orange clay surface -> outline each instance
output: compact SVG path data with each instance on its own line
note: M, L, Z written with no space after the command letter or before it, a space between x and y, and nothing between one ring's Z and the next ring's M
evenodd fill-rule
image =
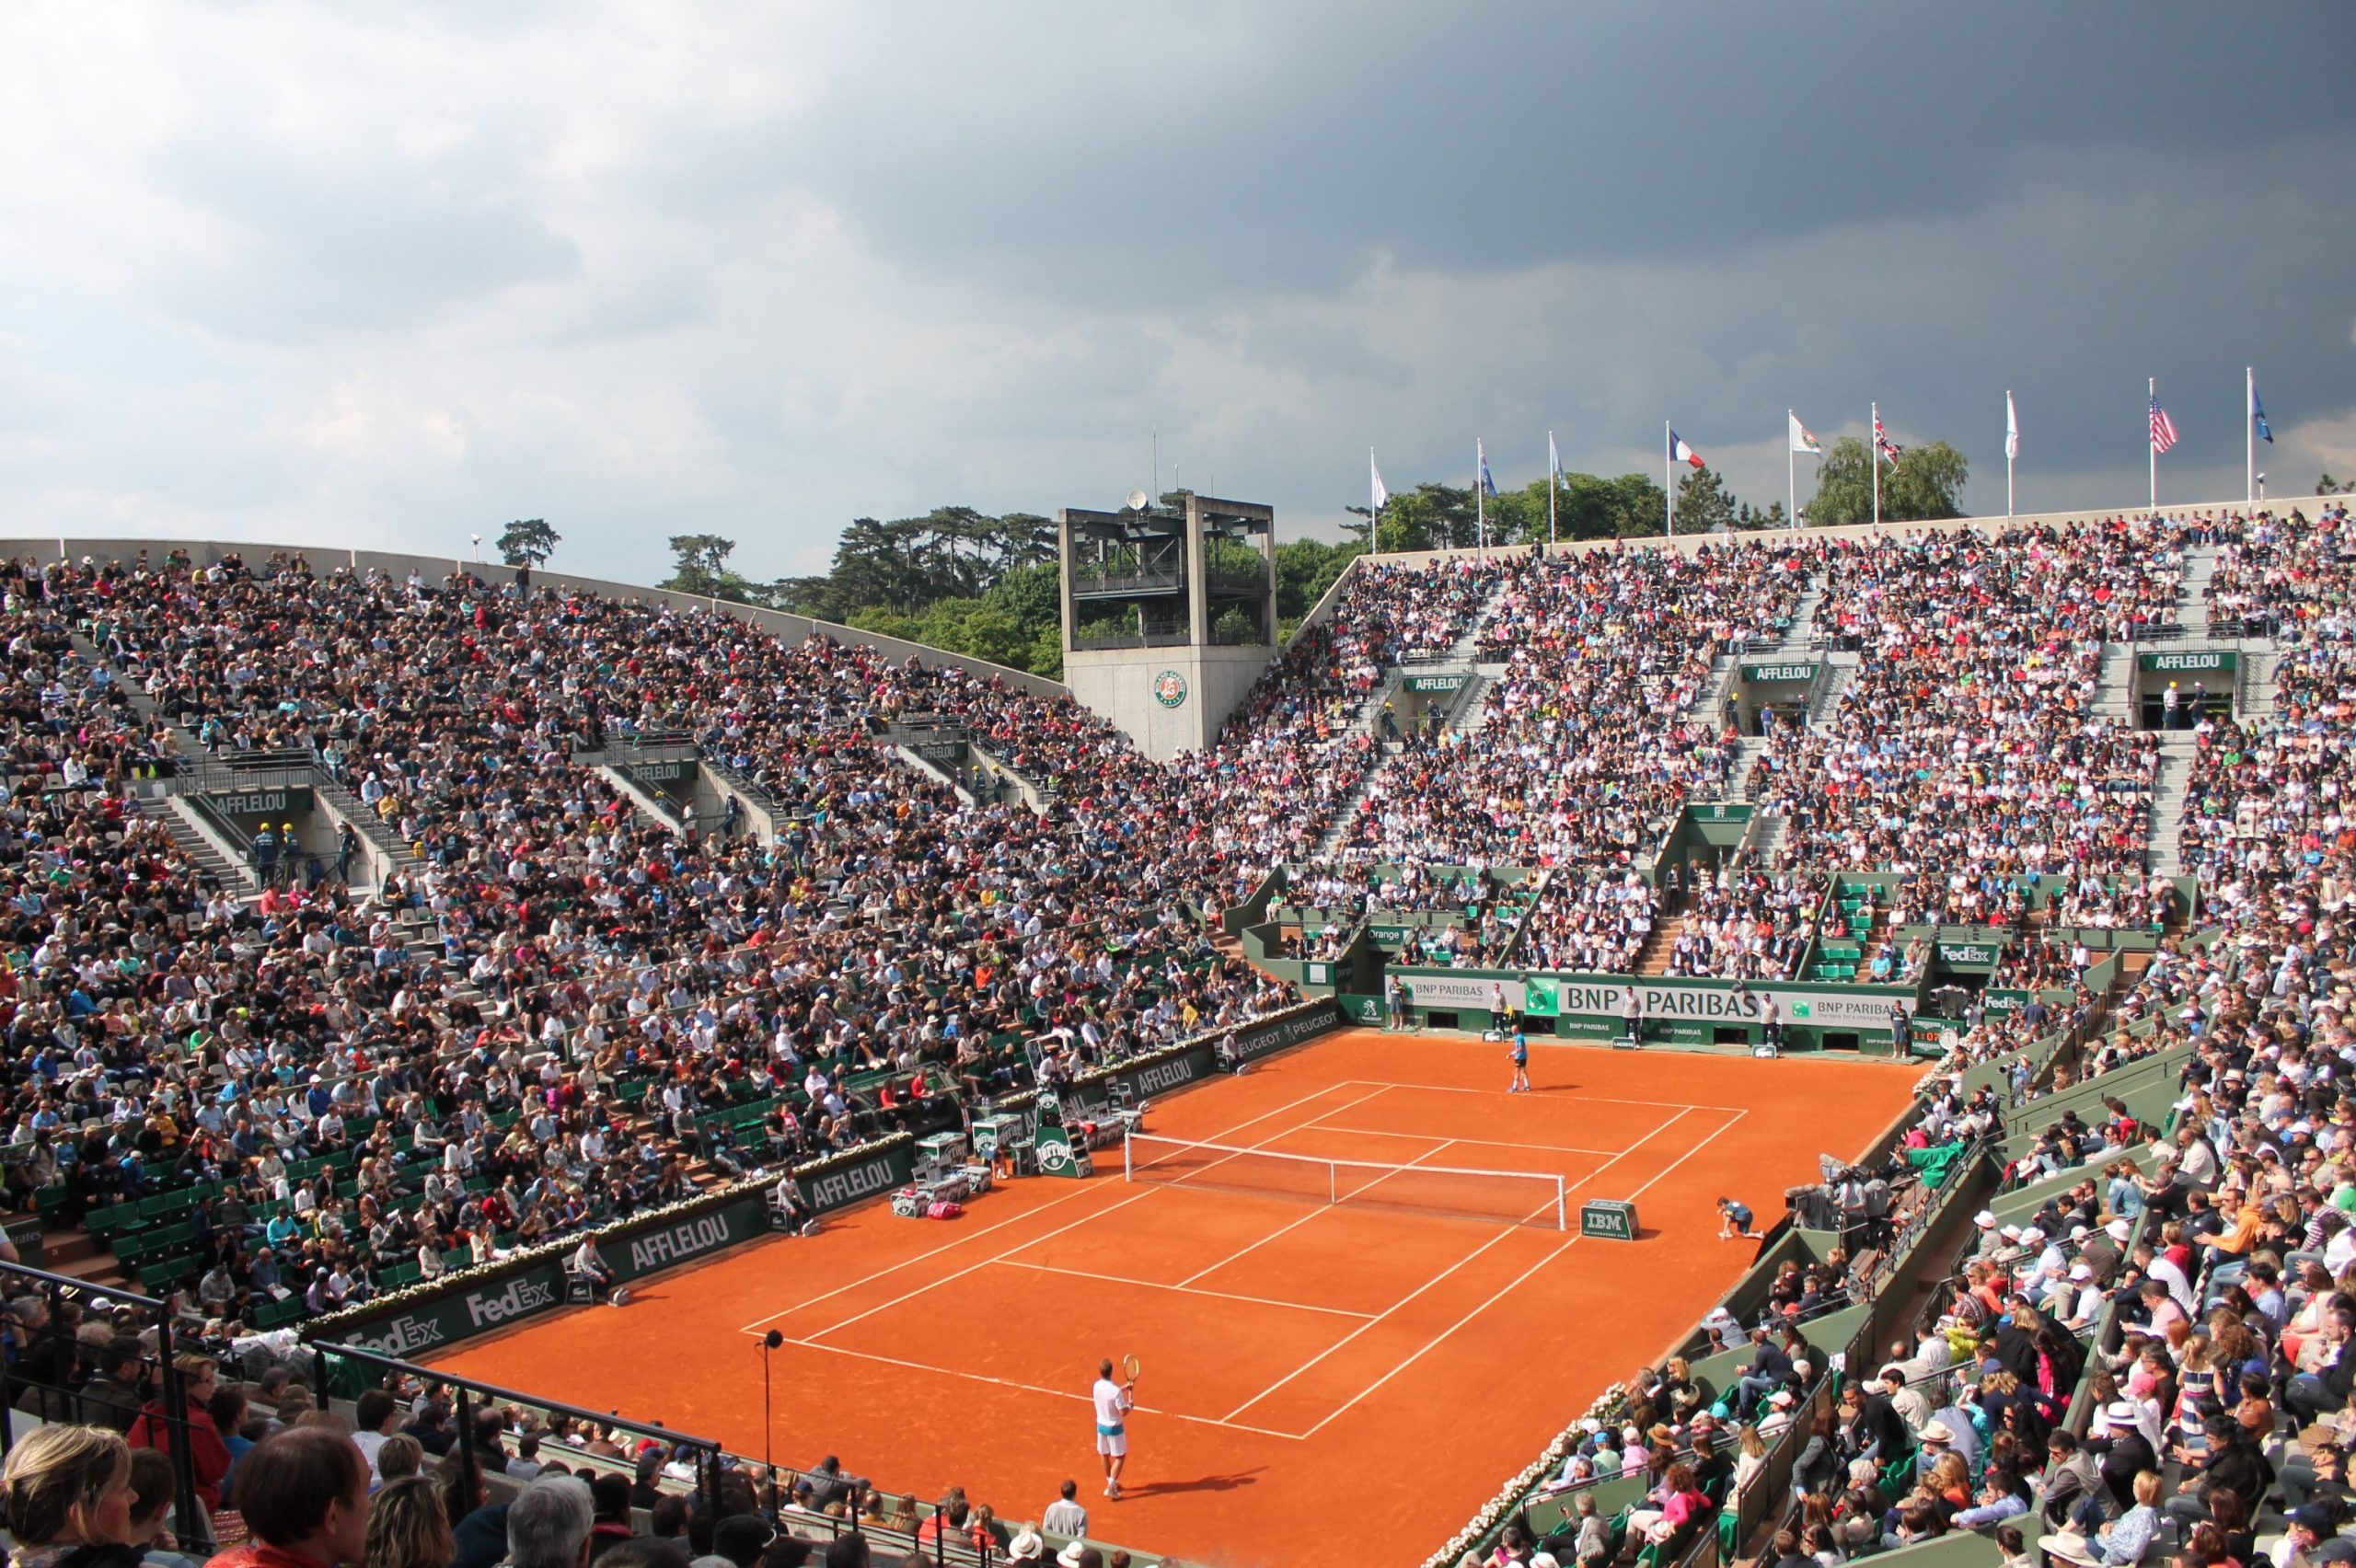
M1027 1178L980 1196L953 1222L897 1218L879 1201L831 1218L816 1238L769 1239L641 1284L628 1307L568 1309L436 1360L450 1371L716 1438L741 1454L763 1454L760 1334L774 1327L787 1337L773 1359L775 1458L807 1467L830 1451L885 1489L930 1497L958 1482L1009 1521L1035 1520L1066 1476L1079 1478L1092 1537L1207 1565L1408 1564L1434 1551L1602 1389L1688 1330L1751 1261L1753 1246L1717 1239L1716 1196L1737 1195L1772 1222L1787 1185L1815 1179L1819 1151L1854 1156L1905 1106L1920 1069L1866 1062L1533 1045L1533 1093L1510 1096L1504 1044L1350 1031L1151 1105L1148 1133L1336 1159L1558 1173L1571 1181L1572 1230L1123 1181L1119 1148L1100 1152L1094 1179ZM1141 1358L1124 1499L1103 1499L1087 1393L1100 1356ZM1577 1239L1576 1205L1597 1196L1635 1200L1643 1229L1636 1242Z

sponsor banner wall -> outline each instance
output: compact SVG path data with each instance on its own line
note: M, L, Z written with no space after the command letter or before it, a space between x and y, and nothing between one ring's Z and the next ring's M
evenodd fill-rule
M340 1337L341 1342L404 1359L414 1359L437 1348L499 1328L562 1304L563 1280L560 1265L550 1260L502 1278L484 1282L437 1299L420 1302Z
M887 1193L908 1180L913 1165L913 1147L902 1146L882 1150L866 1160L842 1166L817 1176L801 1179L802 1194L814 1212L822 1214L869 1198Z
M1243 1059L1251 1061L1314 1038L1347 1022L1336 1008L1322 1002L1313 1007L1298 1009L1259 1022L1237 1032L1237 1051ZM1376 1007L1369 1020L1380 1023L1380 998L1370 998Z
M2199 674L2236 671L2238 663L2237 651L2231 650L2197 650L2169 652L2142 653L2137 657L2141 671L2177 674Z
M1913 1011L1916 993L1909 987L1755 986L1739 994L1732 982L1567 974L1536 977L1552 989L1556 1013L1578 1024L1621 1026L1629 987L1639 991L1646 1022L1751 1023L1763 1018L1763 998L1774 997L1785 1023L1827 1029L1887 1031L1893 1001ZM1499 986L1507 1009L1527 1009L1530 989L1522 976L1480 971L1395 969L1418 1010L1492 1011Z
M755 1194L686 1218L657 1224L627 1238L601 1243L600 1251L621 1280L631 1280L767 1233L767 1198Z
M233 824L249 836L266 823L275 831L289 820L303 824L313 807L312 790L306 786L272 786L261 788L208 793L202 797L203 804L220 819Z

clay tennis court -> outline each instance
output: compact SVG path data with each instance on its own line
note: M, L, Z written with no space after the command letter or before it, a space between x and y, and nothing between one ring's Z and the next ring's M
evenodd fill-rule
M1785 1186L1814 1178L1819 1150L1854 1156L1908 1103L1919 1069L1870 1062L1534 1046L1531 1094L1510 1096L1503 1045L1351 1031L1153 1104L1148 1132L1240 1149L1416 1167L1398 1179L1348 1168L1172 1154L1173 1181L1124 1182L1118 1149L1101 1152L1093 1180L1025 1179L982 1196L953 1222L898 1218L879 1202L834 1219L817 1238L774 1239L645 1282L627 1309L577 1309L435 1359L451 1371L680 1427L761 1455L761 1334L775 1328L773 1443L778 1460L808 1465L830 1451L884 1488L931 1496L954 1482L1010 1519L1035 1518L1066 1476L1079 1478L1095 1537L1207 1564L1413 1562L1436 1548L1600 1389L1688 1329L1751 1260L1752 1246L1717 1240L1716 1196L1738 1195L1772 1221ZM1086 1394L1099 1357L1134 1354L1143 1361L1124 1500L1103 1500ZM1634 1200L1644 1230L1635 1243L1578 1238L1576 1205L1593 1196ZM1431 1166L1564 1177L1572 1228L1553 1228L1553 1182L1424 1176ZM1357 1182L1365 1201L1328 1204L1325 1188Z

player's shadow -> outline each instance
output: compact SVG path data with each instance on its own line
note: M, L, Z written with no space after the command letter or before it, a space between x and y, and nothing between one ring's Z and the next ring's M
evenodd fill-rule
M1224 1493L1255 1483L1255 1478L1267 1467L1260 1466L1248 1470L1224 1475L1207 1476L1188 1481L1154 1482L1134 1486L1124 1486L1122 1494L1124 1499L1165 1494L1178 1494L1207 1492Z

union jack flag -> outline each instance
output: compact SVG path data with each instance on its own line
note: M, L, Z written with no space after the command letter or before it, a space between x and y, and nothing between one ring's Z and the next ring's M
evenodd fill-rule
M1877 412L1874 415L1873 432L1877 454L1882 459L1897 464L1902 454L1903 448L1888 438Z
M2150 402L2149 416L2150 441L2153 451L2157 454L2166 454L2177 442L2177 432L2168 415L2154 395Z

